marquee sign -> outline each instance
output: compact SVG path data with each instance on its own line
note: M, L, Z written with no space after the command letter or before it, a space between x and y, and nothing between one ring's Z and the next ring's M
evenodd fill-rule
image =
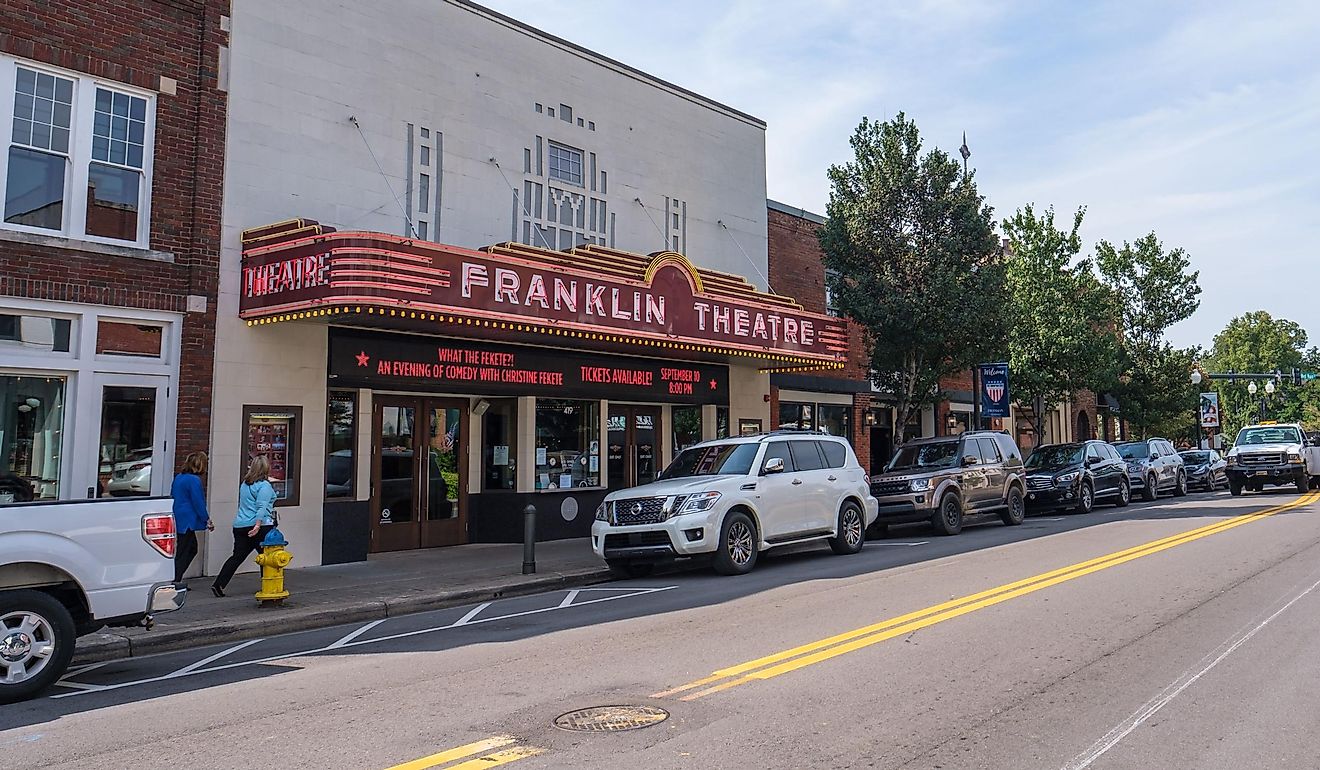
M559 350L397 334L387 334L335 328L330 334L329 373L332 386L368 387L381 389L438 391L498 396L529 396L624 400L687 404L729 404L729 367L706 363L662 361L652 359L577 353L567 357Z
M847 357L847 331L837 318L807 312L791 299L761 292L740 277L694 268L684 256L669 251L647 257L587 244L564 253L508 244L477 251L378 233L337 232L305 220L245 232L239 315L248 320L328 315L390 313L430 321L434 314L516 325L518 329L603 333L622 341L718 353L737 351L789 365L836 366Z

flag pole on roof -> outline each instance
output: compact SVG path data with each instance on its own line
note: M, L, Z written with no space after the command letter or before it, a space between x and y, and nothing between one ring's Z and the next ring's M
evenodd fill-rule
M962 144L959 149L959 152L964 162L964 174L967 175L967 164L971 153L967 143L965 130L964 132Z

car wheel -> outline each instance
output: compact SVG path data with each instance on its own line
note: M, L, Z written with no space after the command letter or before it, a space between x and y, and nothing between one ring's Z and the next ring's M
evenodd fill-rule
M625 579L634 578L645 578L653 573L655 565L651 562L647 562L624 560L607 560L607 565L611 573L617 578Z
M1094 502L1094 493L1092 485L1089 481L1084 481L1081 486L1078 498L1078 502L1073 511L1081 514L1088 514L1093 510Z
M949 492L941 500L939 508L935 515L931 520L934 527L939 534L947 536L957 535L961 532L963 521L962 502L956 493Z
M1230 494L1235 497L1241 495L1243 490L1243 485L1239 482L1230 479L1228 483Z
M1131 488L1130 483L1126 478L1120 481L1119 490L1114 502L1115 507L1125 507L1129 505L1131 498Z
M1173 494L1180 497L1187 495L1187 483L1185 474L1179 471L1177 478Z
M1005 511L1000 515L1002 520L1005 525L1014 526L1022 524L1025 517L1025 506L1023 497L1021 491L1015 487L1011 487L1008 494L1007 505Z
M1298 493L1303 494L1309 491L1310 485L1310 478L1305 474L1301 474L1296 477L1295 486Z
M1149 502L1157 500L1158 496L1157 482L1156 478L1153 474L1147 477L1142 492L1142 496L1143 500Z
M828 540L830 547L835 554L844 555L857 553L862 549L865 539L865 525L864 516L856 503L849 501L844 503L840 510L838 517L836 535Z
M19 590L6 593L0 600L0 703L10 703L30 698L54 683L65 671L73 655L76 635L74 622L68 610L50 595L34 590Z
M748 515L740 511L734 511L727 515L721 528L719 544L713 563L714 569L719 573L725 575L738 575L748 573L756 563L759 551L759 540L754 523Z

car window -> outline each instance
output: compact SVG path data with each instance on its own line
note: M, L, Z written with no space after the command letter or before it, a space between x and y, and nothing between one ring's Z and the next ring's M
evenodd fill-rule
M826 466L816 441L808 441L796 440L789 442L790 450L794 460L794 464L797 470L802 471L818 470Z
M1147 459L1150 455L1150 448L1144 441L1137 443L1128 443L1117 445L1116 448L1123 459Z
M827 467L832 468L841 468L845 466L847 462L847 450L844 444L834 441L820 441L820 447L825 457Z
M1002 456L1009 462L1020 462L1022 459L1020 451L1016 444L1008 435L996 434L994 437Z
M967 438L959 442L959 457L965 462L971 462L975 464L980 464L983 460L979 448L975 439Z
M1121 457L1113 446L1108 444L1104 444L1100 446L1102 454L1110 460L1121 460Z
M953 467L958 459L959 442L951 440L920 444L907 444L900 448L894 455L886 469L888 471L898 471L916 469L923 470L935 468L946 468Z
M1086 455L1087 459L1100 459L1100 454L1096 446L1097 445L1087 444Z
M760 465L763 469L769 460L777 458L784 460L784 473L790 473L795 471L795 465L793 459L790 454L788 442L784 441L778 441L767 444L765 453Z
M1301 435L1297 428L1280 426L1267 426L1263 427L1246 428L1239 432L1235 444L1240 445L1255 445L1277 443L1301 443Z
M660 480L676 478L717 475L746 475L750 471L759 447L754 442L741 444L724 444L690 448L681 452L659 477Z
M1080 463L1083 456L1083 447L1076 444L1064 444L1062 445L1047 445L1036 448L1029 457L1026 463L1026 468L1037 469L1046 469L1066 467Z
M979 446L981 458L985 463L997 463L1001 461L1000 454L994 441L988 438L979 438L975 441Z

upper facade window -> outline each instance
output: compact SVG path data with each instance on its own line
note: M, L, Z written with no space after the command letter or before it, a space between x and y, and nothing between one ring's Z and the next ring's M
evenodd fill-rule
M583 151L556 144L552 142L548 144L549 156L549 177L580 187L584 186L583 175Z
M150 94L76 74L58 72L0 56L0 138L7 140L5 153L0 154L0 181L4 194L4 228L140 247L148 247L154 105Z

